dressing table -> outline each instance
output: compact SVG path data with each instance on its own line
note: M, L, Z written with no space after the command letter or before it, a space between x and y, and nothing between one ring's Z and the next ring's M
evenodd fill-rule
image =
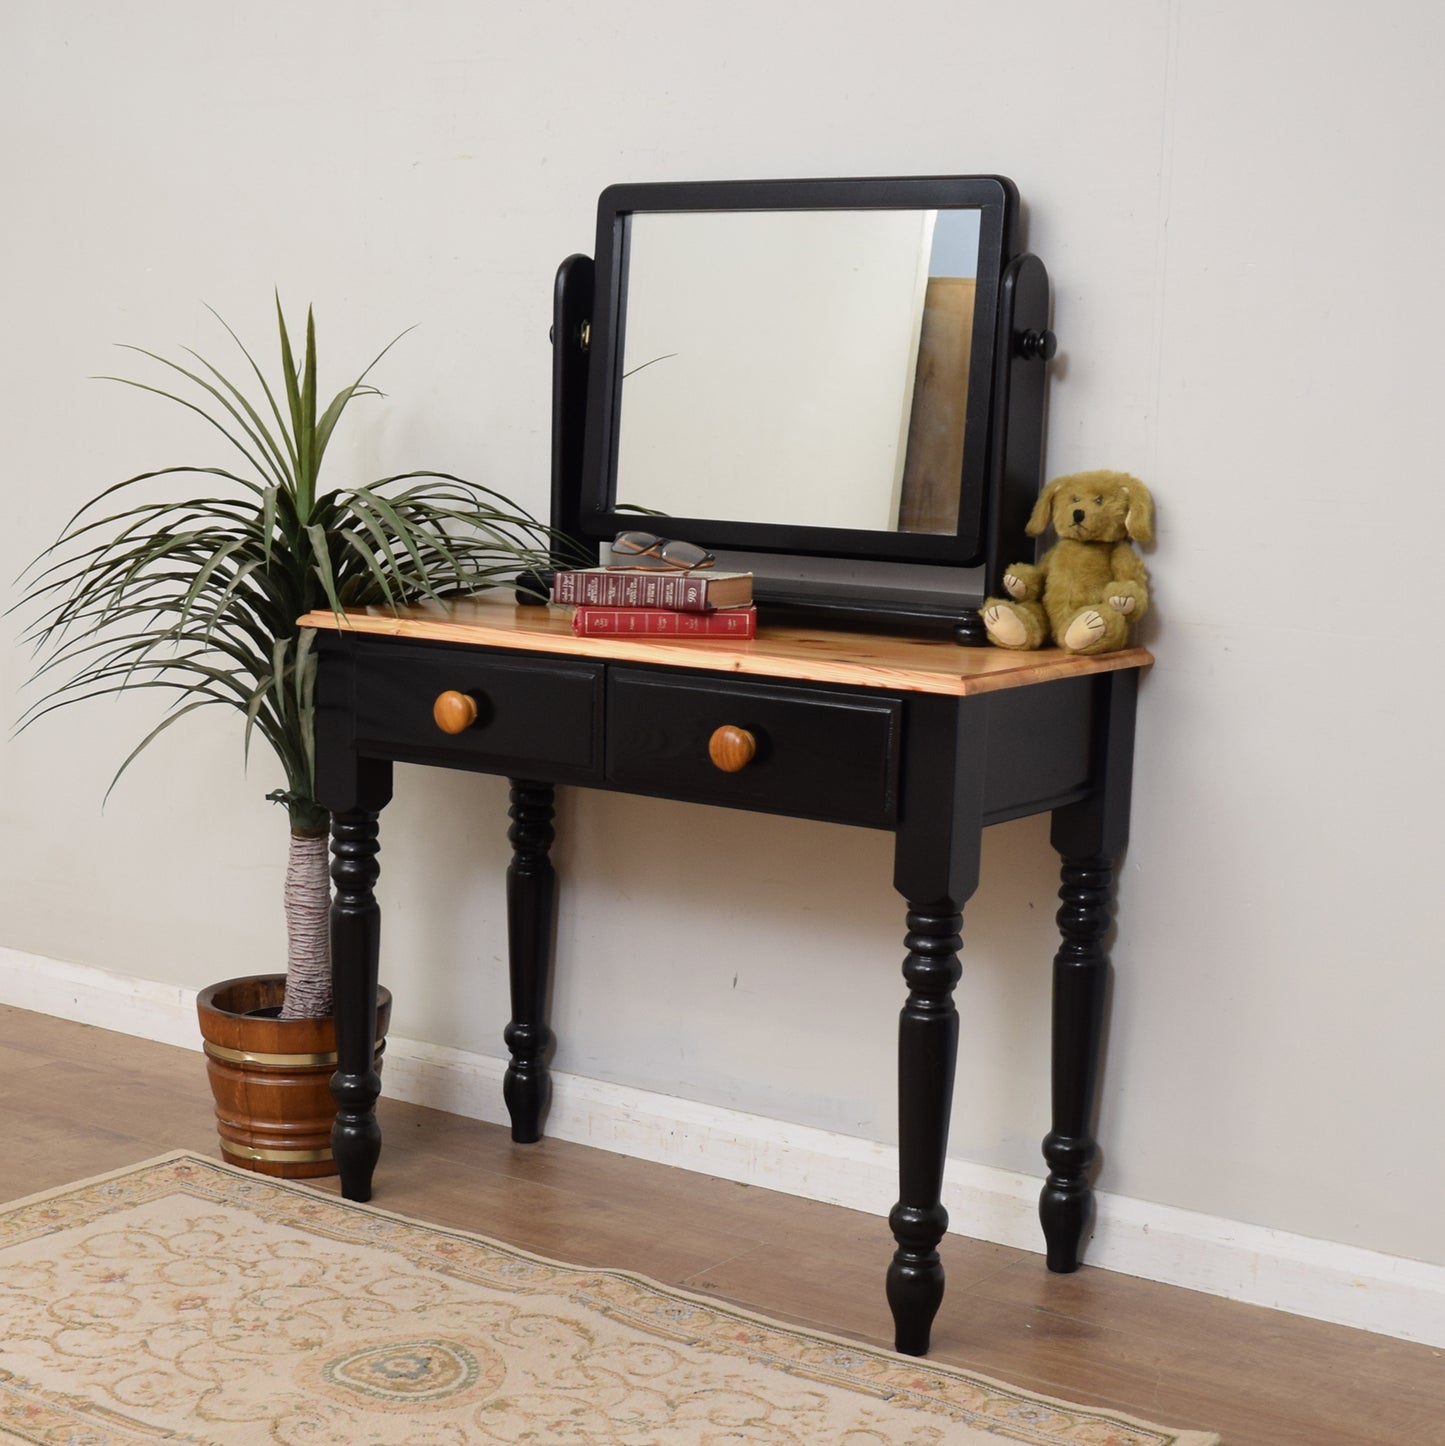
M532 602L546 578L525 580L517 602L479 599L403 610L308 615L317 632L317 796L332 812L332 940L338 1050L333 1148L346 1198L368 1200L380 1151L371 1029L380 960L379 823L398 761L498 774L510 780L508 915L511 1010L504 1095L518 1143L540 1139L549 1098L547 997L557 890L551 860L557 784L636 793L749 811L888 831L895 837L893 882L905 905L904 1000L899 1021L899 1201L888 1218L897 1245L885 1280L900 1352L924 1354L945 1287L937 1247L949 1223L940 1199L960 1025L954 1006L964 905L977 886L982 829L995 822L1048 811L1062 867L1061 945L1054 962L1053 1104L1040 1209L1050 1270L1074 1270L1090 1217L1093 1110L1105 995L1113 865L1126 843L1137 679L1150 656L1140 648L1090 657L979 648L978 604L1008 561L1029 557L1021 526L1039 486L1044 380L1052 345L1044 268L1017 248L1017 196L999 177L616 187L601 198L596 259L574 255L559 269L553 316L553 517L560 565L595 560L598 542L647 515L649 525L756 565L760 625L755 640L573 636L566 612ZM876 390L890 395L824 466L835 487L787 487L800 436L793 418L827 406L808 390L824 376L839 426ZM885 318L863 346L866 384L834 358L870 308ZM748 333L744 370L765 374L735 393L737 325ZM845 488L838 472L882 439L889 445ZM800 297L799 264L811 257L824 276L820 294ZM752 417L748 452L734 451L722 426ZM848 274L871 270L878 295L846 292ZM790 459L753 488L765 451ZM779 370L756 361L762 351L783 356Z

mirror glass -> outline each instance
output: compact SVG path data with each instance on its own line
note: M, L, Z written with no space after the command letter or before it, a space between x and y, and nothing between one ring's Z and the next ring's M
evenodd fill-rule
M632 216L627 239L626 326L622 348L615 481L617 503L679 516L696 516L702 498L712 518L798 526L953 534L957 529L979 250L979 213L976 209L922 210L652 213Z
M992 384L1001 277L1013 250L1018 195L1001 176L651 184L610 187L599 202L595 298L591 323L582 520L591 535L606 539L650 513L667 516L669 533L714 548L865 559L968 564L979 559L991 472Z

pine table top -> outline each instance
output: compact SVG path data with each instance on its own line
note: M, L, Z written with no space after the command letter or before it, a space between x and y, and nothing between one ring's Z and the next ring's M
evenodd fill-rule
M632 636L581 637L571 631L571 608L523 605L481 596L437 605L356 610L338 615L324 609L299 619L304 627L570 656L666 665L727 673L966 696L1096 673L1148 666L1153 656L1142 647L1083 657L1054 648L1023 652L987 647L963 647L944 637L907 636L868 631L766 625L760 620L755 639Z

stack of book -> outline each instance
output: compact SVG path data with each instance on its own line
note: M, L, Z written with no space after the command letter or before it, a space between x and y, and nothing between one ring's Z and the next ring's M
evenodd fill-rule
M573 629L578 635L593 636L648 634L677 636L751 638L756 633L756 612L752 602L753 574L704 570L682 571L596 567L555 573L551 594L553 603L574 607Z

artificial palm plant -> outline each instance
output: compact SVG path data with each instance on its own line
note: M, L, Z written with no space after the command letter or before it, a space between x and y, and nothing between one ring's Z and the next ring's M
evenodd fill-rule
M198 414L223 437L245 465L163 467L118 482L80 509L29 572L22 604L36 611L26 635L41 655L36 677L55 678L22 719L22 727L59 706L127 690L158 688L171 696L163 716L121 763L116 779L142 750L181 718L211 704L233 708L244 717L244 747L259 733L282 764L287 786L267 796L288 808L292 839L285 894L289 957L282 1018L320 1018L331 1012L326 849L328 815L315 797L313 632L296 624L311 609L402 604L478 589L548 563L555 541L540 523L500 494L446 473L414 470L355 487L321 490L321 466L341 416L354 399L381 394L365 380L390 346L322 409L318 402L315 324L308 310L303 361L298 365L278 298L281 378L274 387L235 332L217 315L255 377L244 389L198 353L186 349L189 365L134 346L175 390L127 377L107 378L170 400ZM204 494L175 496L175 481L202 482ZM158 487L170 496L141 500Z

